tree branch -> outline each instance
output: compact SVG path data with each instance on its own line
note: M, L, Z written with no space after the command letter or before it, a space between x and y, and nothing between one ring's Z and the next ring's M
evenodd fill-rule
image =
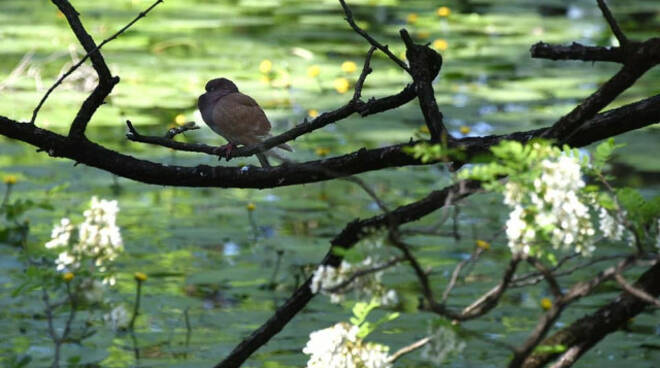
M446 200L448 196L452 196L454 203L479 189L479 182L470 181L463 183L449 186L439 191L434 191L424 198L420 200L404 206L399 207L387 214L383 214L362 220L357 219L347 224L342 231L331 242L331 246L349 249L375 229L387 227L394 221L398 224L402 224L415 221L442 207L447 204ZM230 368L239 367L255 351L267 342L285 326L309 301L313 296L310 289L311 276L293 294L283 305L278 308L271 318L244 340L221 362L217 364L214 368ZM320 264L338 267L343 258L337 254L331 249Z
M648 306L648 302L626 292L624 292L597 311L582 318L555 333L541 342L541 345L563 345L569 348L563 355L560 360L574 361L609 334L616 331L641 312ZM634 286L654 297L660 296L660 262L656 262L653 266L646 270L638 279ZM522 367L527 368L536 368L541 367L559 355L559 353L535 352L526 358Z

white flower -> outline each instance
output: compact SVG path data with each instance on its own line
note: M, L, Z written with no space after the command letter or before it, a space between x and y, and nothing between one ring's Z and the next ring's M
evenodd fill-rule
M57 264L56 270L61 271L65 269L77 268L76 258L72 256L69 252L65 251L60 253L58 257L55 261L56 266Z
M621 240L626 227L623 224L623 219L622 217L626 215L617 213L617 218L612 217L606 209L601 207L599 210L599 215L600 229L604 236L610 239L615 240Z
M54 226L51 235L51 240L45 244L45 247L49 249L67 245L69 244L74 227L71 222L68 218L63 218L60 220L60 224Z
M81 288L84 299L90 303L95 303L103 301L103 296L105 291L105 287L101 281L91 279L87 279L81 283Z
M523 185L510 180L504 187L504 203L513 209L506 224L506 232L509 246L513 252L519 252L528 253L538 237L547 234L554 249L563 249L574 247L575 251L588 255L594 250L592 237L595 233L589 212L589 208L580 200L579 191L586 185L582 179L580 165L578 159L572 155L564 154L557 157L547 158L540 162L541 170L541 176L533 180L533 190L526 189ZM533 218L534 223L527 223L528 218Z
M114 331L115 330L123 329L127 327L130 321L129 315L124 305L120 305L111 310L112 311L104 316L105 321L111 324Z
M442 364L444 362L448 355L460 353L466 346L465 342L459 340L457 334L452 329L441 326L432 333L430 341L423 347L421 354L422 358L426 359L438 365Z
M311 355L305 367L312 368L351 368L355 367L378 368L387 368L392 366L388 361L388 347L382 345L370 343L364 343L357 335L360 329L356 326L345 323L338 323L331 327L310 333L310 338L303 350L304 354Z
M352 279L350 283L339 290L332 290L352 278L354 274L360 270L372 268L376 268L380 265L375 264L371 257L366 257L358 267L344 260L337 268L330 266L321 265L314 271L310 285L310 289L313 294L320 293L330 296L332 303L339 303L344 300L345 294L350 291L354 292L358 299L369 300L373 297L381 299L383 305L395 304L399 301L394 290L387 290L381 281L383 271L371 272Z
M101 268L105 262L114 261L123 250L123 245L119 227L115 226L116 216L119 210L117 201L100 200L96 197L92 197L90 208L83 213L85 219L78 227L78 240L72 241L72 234L75 227L68 218L64 218L53 229L50 241L45 244L45 248L56 248L64 246L68 246L69 250L61 254L56 262L58 270L65 268L77 268L85 258L93 261L94 266Z

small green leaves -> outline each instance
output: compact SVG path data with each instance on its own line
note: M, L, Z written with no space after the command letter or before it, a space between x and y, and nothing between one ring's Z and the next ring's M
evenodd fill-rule
M625 144L615 144L614 138L611 138L606 141L598 145L592 155L592 161L593 169L597 172L601 172L606 162L610 157L615 150L625 146Z
M437 144L432 145L427 143L421 143L411 147L404 147L403 151L417 159L421 160L424 164L433 161L461 161L465 159L465 154L461 149L457 148L450 149L443 145Z
M389 313L377 321L372 323L366 320L370 312L374 309L380 306L380 302L374 298L369 303L359 302L355 304L352 310L354 316L350 318L351 325L352 324L359 327L359 331L357 335L360 338L364 338L376 329L379 325L398 318L399 312Z

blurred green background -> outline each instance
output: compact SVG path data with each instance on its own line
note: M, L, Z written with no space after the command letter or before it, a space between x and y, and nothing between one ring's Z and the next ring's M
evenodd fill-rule
M149 274L135 339L103 327L82 345L66 344L65 356L83 356L83 363L112 367L137 366L207 367L223 358L240 340L266 320L322 258L330 240L351 219L378 214L377 206L358 186L340 181L266 190L164 188L137 183L35 152L35 148L0 137L0 175L18 175L13 197L50 201L55 209L30 211L29 247L43 247L54 224L64 215L78 218L92 195L119 200L119 219L126 250L117 262L121 270L117 289L107 297L117 303L131 303L134 291L133 272ZM189 165L231 165L256 164L252 157L219 163L215 157L181 152L126 141L124 120L130 119L142 133L161 135L171 126L193 120L203 127L176 139L220 145L226 143L203 124L195 105L207 80L224 75L259 102L273 123L273 133L282 132L309 117L340 106L349 100L369 45L348 27L338 1L266 0L167 0L102 50L108 65L122 80L89 124L88 136L99 143L128 154L168 164ZM349 2L359 24L399 56L405 51L397 32L405 26L419 43L431 43L445 58L441 74L434 84L437 100L451 131L457 135L484 135L532 129L552 124L619 69L617 64L532 60L528 48L538 41L608 46L615 42L594 1L429 1L363 0ZM50 2L39 0L1 0L0 7L0 115L24 121L29 120L34 106L59 74L84 55L65 19ZM301 161L351 152L361 147L376 147L426 136L418 106L414 102L399 109L363 119L355 116L295 140L290 158ZM538 301L548 293L542 286L508 292L504 305L486 317L460 326L467 349L451 359L451 367L502 366L510 355L488 340L516 343L525 337L542 311ZM29 354L35 367L47 365L52 354L39 293L12 296L22 266L17 248L0 244L0 328L5 338L0 341L0 355ZM499 231L507 215L496 196L483 195L468 201L458 218L463 239L419 236L410 239L425 266L434 267L434 281L440 291L455 264L473 249L475 240ZM264 367L303 367L307 358L300 352L310 332L349 318L349 312L320 295L245 366ZM615 367L623 357L630 366L647 366L658 359L658 322L650 316L639 316L627 332L617 332L584 357L583 366ZM658 193L660 174L657 146L660 131L656 125L616 138L627 143L611 163L616 183L636 186L648 193ZM399 292L401 303L395 309L408 312L369 338L397 349L425 335L434 316L416 311L418 290L413 274L404 267L385 276L387 284ZM441 166L404 168L361 175L391 208L413 201L451 181ZM82 102L96 84L92 66L84 65L50 96L36 120L38 126L65 133ZM152 3L147 0L72 1L97 43L114 33ZM450 306L461 307L492 286L510 254L501 236L467 283L453 293ZM612 2L612 10L629 37L643 39L658 35L660 23L657 1ZM376 53L363 92L364 99L398 93L411 79L380 53ZM612 108L659 93L660 74L653 69L613 103ZM613 297L618 290L605 287L562 316L560 327ZM416 353L401 359L400 366L433 366ZM187 338L184 311L188 311L192 332ZM280 269L272 278L279 252L283 252ZM382 236L377 235L363 243L383 243ZM440 213L423 220L428 225L439 219ZM134 345L139 346L140 360L135 361ZM249 216L248 203L257 206ZM273 281L275 290L263 287ZM618 252L615 247L600 252Z

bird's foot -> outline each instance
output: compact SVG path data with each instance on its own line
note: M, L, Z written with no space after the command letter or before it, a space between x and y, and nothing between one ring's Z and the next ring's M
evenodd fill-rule
M221 160L223 156L224 156L227 161L229 161L231 157L231 153L234 148L236 148L236 145L232 143L227 144L219 147L215 149L215 154L219 155L219 160Z

